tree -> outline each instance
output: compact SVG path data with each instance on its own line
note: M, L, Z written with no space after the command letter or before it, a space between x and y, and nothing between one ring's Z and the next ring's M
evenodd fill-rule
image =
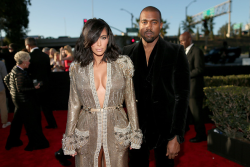
M240 34L238 34L241 39L242 35L242 25L240 23L239 33Z
M181 34L180 27L179 25L178 32L178 40Z
M218 31L218 35L220 35L221 37L225 36L223 35L228 33L228 23L226 23L220 27ZM233 24L231 24L231 31L233 28Z
M210 33L210 38L213 39L214 39L214 36L213 31L215 23L213 21L214 18L213 17L209 17L208 21L208 25Z
M184 21L182 21L182 27L183 31L189 31L190 33L194 33L193 29L195 28L195 25L191 25L192 22L193 24L193 20L192 16L187 16L186 20Z
M161 19L162 24L163 22L162 30L161 28L160 33L161 37L164 37L167 33L167 29L169 29L169 24L171 24L166 21L168 20L165 20ZM138 18L136 18L136 23L134 23L134 28L139 28L140 19ZM138 37L140 37L139 31L138 33Z
M1 27L0 27L6 34L5 40L9 43L16 43L23 44L23 39L28 31L28 26L29 22L28 17L29 16L28 5L32 5L31 4L30 0L1 0L0 3L1 8L0 9L0 22Z
M199 35L200 37L199 31L199 27L197 27L196 38L196 40L199 40Z

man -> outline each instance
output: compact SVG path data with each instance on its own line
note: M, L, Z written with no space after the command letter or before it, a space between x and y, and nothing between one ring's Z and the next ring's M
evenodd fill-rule
M155 7L150 6L143 9L140 15L140 34L142 38L139 43L137 43L124 47L123 54L125 55L129 55L134 64L135 71L133 79L137 101L137 105L140 129L141 127L143 134L143 142L140 150L130 150L129 155L130 160L129 165L131 167L149 167L149 153L151 149L154 149L156 165L158 167L174 166L174 160L180 150L180 145L184 140L184 130L185 126L189 92L190 86L189 87L190 82L188 62L182 46L165 42L159 35L160 31L163 25L161 21L161 12Z
M51 54L49 53L50 49L48 47L44 47L42 50L42 52L46 53L47 55Z
M49 85L49 77L51 72L50 65L50 60L47 54L46 54L39 50L37 46L36 47L36 42L34 38L29 37L25 39L25 44L26 48L30 54L31 58L30 61L30 65L28 69L29 74L30 73L34 83L35 82L40 83L41 87L40 89L36 90L36 99L37 103L44 113L46 119L48 123L48 126L46 126L47 129L52 128L57 128L57 125L54 117L49 103L50 101L48 100L50 95L48 91Z
M184 46L187 57L189 62L190 76L191 78L189 108L193 116L194 120L194 125L196 133L196 135L194 138L190 139L190 142L196 143L197 142L205 141L207 140L206 131L204 123L202 119L202 114L203 94L203 89L204 83L203 76L205 67L204 58L203 52L193 44L191 35L189 32L185 32L179 37L180 43L180 44Z

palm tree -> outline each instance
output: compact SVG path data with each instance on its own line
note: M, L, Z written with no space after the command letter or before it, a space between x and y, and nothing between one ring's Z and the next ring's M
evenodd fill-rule
M195 28L195 25L190 24L193 23L193 19L192 16L187 16L186 20L184 21L182 21L182 27L183 31L189 31L190 33L194 33L193 29Z

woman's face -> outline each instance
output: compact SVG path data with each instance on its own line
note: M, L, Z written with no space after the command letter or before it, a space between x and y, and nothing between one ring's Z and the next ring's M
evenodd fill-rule
M29 67L30 63L30 61L28 59L27 61L23 61L22 65L23 63L23 67L24 69Z
M104 28L99 38L91 47L91 49L94 54L94 55L99 56L103 56L107 48L107 45L109 41L109 37L108 37L106 29Z
M54 51L52 50L50 50L50 55L54 55Z
M65 48L64 51L67 56L69 53Z

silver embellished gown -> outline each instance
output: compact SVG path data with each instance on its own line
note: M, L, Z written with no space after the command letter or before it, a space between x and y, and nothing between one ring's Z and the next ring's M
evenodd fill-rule
M94 82L93 62L85 67L81 67L80 64L75 62L70 65L70 93L66 130L62 140L64 153L67 155L71 155L77 152L75 159L77 167L98 167L98 158L101 147L103 147L107 167L128 167L128 149L130 145L134 149L139 149L142 142L142 134L139 128L135 96L132 78L134 72L134 68L132 62L128 56L119 56L119 58L115 61L107 63L107 78L105 98L102 110L101 109ZM122 106L125 99L127 111L127 115Z

